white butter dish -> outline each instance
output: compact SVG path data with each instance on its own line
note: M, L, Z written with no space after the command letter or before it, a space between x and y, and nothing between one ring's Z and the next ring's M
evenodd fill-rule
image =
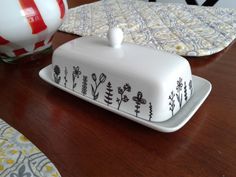
M83 98L95 104L100 105L109 110L116 110L116 112L134 117L136 119L146 120L152 122L162 122L171 118L183 108L186 103L191 99L195 87L192 78L191 69L187 60L180 56L157 50L127 43L121 44L123 35L121 30L117 29L111 29L108 34L109 42L108 40L95 37L84 37L73 40L64 44L55 50L53 55L51 75L53 82Z

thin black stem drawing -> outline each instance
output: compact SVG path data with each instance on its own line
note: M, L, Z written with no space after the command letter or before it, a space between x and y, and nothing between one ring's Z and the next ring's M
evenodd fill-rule
M187 91L187 85L185 81L184 83L184 98L186 102L188 98Z
M67 82L68 82L67 78L68 72L67 67L65 67L64 72L64 87L67 87Z
M175 103L175 99L174 101L175 95L173 91L172 91L169 97L170 102L169 103L170 106L169 109L172 113L172 117L174 113Z
M149 102L149 121L151 121L153 115L153 111L152 108L153 110L151 102Z
M80 78L78 77L82 74L81 73L79 66L75 66L77 67L73 66L72 79L73 83L72 88L74 92L75 87L77 86L76 79L76 78Z
M83 75L82 88L82 90L81 91L84 96L87 94L87 86L88 80L88 76Z
M177 80L177 88L176 86L177 94L176 95L178 103L179 103L179 106L181 109L182 105L182 93L181 93L183 85L182 80L182 78L179 78L178 82Z

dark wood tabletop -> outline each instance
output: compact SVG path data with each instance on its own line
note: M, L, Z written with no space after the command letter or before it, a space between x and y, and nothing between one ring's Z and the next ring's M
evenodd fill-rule
M198 58L188 58L194 75L200 76L210 81L213 87L209 97L186 125L178 131L173 133L162 133L148 128L88 103L54 87L39 78L38 74L40 70L51 63L51 54L44 56L35 61L23 64L12 64L0 63L0 117L27 137L55 164L63 177L158 177L234 177L236 173L236 44L233 44L220 53L210 56ZM79 36L57 32L53 41L53 49L60 45ZM92 1L83 1L69 0L69 6L71 7Z

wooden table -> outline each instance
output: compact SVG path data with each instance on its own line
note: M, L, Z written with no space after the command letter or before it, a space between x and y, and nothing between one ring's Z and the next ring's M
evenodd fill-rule
M212 56L200 58L189 58L193 74L203 77L210 81L213 86L211 94L190 121L180 130L174 133L166 134L155 131L95 106L53 87L39 78L38 73L41 69L51 63L51 54L31 63L15 65L0 63L0 81L1 85L0 104L0 117L18 130L31 140L34 144L46 154L57 167L63 177L155 177L159 176L170 177L232 177L236 175L236 57L236 43L223 51ZM77 36L57 32L53 42L54 48L65 42ZM70 7L90 1L75 1L69 1Z

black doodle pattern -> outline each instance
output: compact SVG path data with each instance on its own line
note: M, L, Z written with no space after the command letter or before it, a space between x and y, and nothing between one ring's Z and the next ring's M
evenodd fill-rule
M170 100L169 105L170 106L169 109L171 112L173 117L174 113L175 105L175 95L173 91L172 90L171 94L170 94L168 99Z
M112 104L113 95L113 91L111 82L108 82L107 85L105 94L107 94L103 97L105 97L104 101L107 105L108 106Z
M99 100L100 103L110 106L124 112L126 112L125 110L120 110L122 103L126 103L130 100L127 94L129 91L131 95L135 95L131 91L131 87L129 83L124 84L123 87L117 87L116 93L113 88L112 81L108 81L106 86L102 86L106 92L102 92L104 100ZM180 76L176 82L177 84L175 90L172 90L168 98L169 108L173 117L176 107L176 102L179 106L179 110L183 105L183 101L185 104L193 93L193 87L192 80L188 81L189 82L184 81ZM92 81L85 75L83 75L82 80L81 90L80 94L97 101L101 93L98 90L103 83L107 80L107 76L102 72L97 78L97 74L93 73L91 75ZM133 112L127 112L133 116L139 117L141 111L146 112L144 118L152 122L153 116L153 106L149 99L149 105L144 106L148 101L143 97L143 93L139 90L136 95L131 98L135 104L134 106L135 108ZM72 90L74 90L78 83L77 79L79 78L82 73L79 66L74 66L72 72ZM59 84L61 79L61 71L59 66L55 65L53 69L54 71L53 75L54 77L54 81ZM63 82L64 87L67 87L68 77L68 70L65 66L64 73L64 84ZM91 95L88 95L88 87L89 83L91 86ZM114 104L113 98L116 96L117 108ZM142 105L145 109L141 109Z
M79 66L73 66L72 79L73 83L72 87L73 91L77 85L76 80L77 79L78 79L81 74L81 72Z
M124 88L118 87L118 93L120 96L120 97L116 99L116 101L118 104L117 110L118 109L119 111L122 102L126 102L125 103L129 101L129 99L127 95L125 95L125 92L131 92L131 86L127 83L122 87Z
M106 75L103 73L102 72L97 80L97 77L95 73L94 73L90 76L92 76L92 80L94 81L94 85L91 84L91 85L93 100L97 100L99 96L98 87L105 82L106 78Z
M140 112L140 108L142 104L146 104L146 99L143 98L143 95L141 91L140 91L136 94L138 95L133 97L133 101L135 101L136 105L135 106L135 110L134 111L136 115L134 116L138 117L138 115Z
M150 122L153 116L153 111L152 108L153 110L151 102L149 102L149 120Z
M181 76L177 82L177 86L176 89L177 93L176 94L177 100L179 104L179 108L183 107L182 106L182 101L183 99L182 98L183 96L181 92L182 92L183 82L182 84L182 79Z
M81 91L84 96L87 95L87 90L88 80L88 76L83 75L82 88L82 90Z
M65 67L64 72L64 87L67 87L67 82L68 82L67 78L68 72L67 67Z

